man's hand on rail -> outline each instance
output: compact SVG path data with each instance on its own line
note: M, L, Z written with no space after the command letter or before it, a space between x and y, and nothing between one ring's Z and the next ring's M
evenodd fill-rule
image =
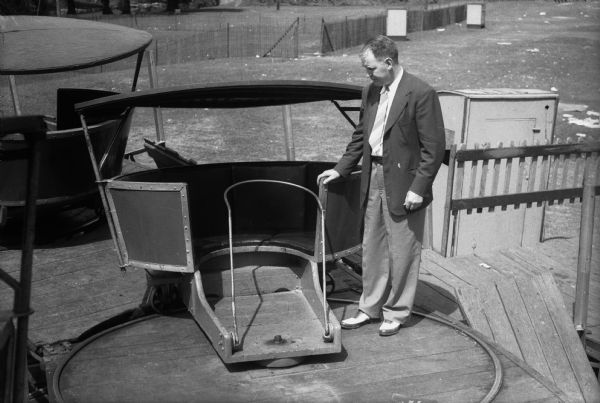
M337 171L333 169L329 169L321 173L317 178L317 185L323 178L323 184L326 184L331 181L339 177L340 177L340 175Z

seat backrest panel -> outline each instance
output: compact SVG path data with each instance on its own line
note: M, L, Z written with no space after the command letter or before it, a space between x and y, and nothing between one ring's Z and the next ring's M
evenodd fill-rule
M117 235L124 262L136 267L170 271L187 272L193 271L193 262L191 246L191 233L189 229L189 217L185 184L141 184L136 186L131 183L112 183L106 187L112 214L117 230Z

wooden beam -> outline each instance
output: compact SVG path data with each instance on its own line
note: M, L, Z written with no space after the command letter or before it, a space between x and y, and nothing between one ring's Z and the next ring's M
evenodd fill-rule
M522 146L507 148L494 148L476 149L460 150L456 156L456 161L472 161L498 159L545 156L556 155L560 155L576 153L600 152L600 142L585 142L587 143L569 144L565 145L561 144L526 146Z
M596 174L598 157L594 158L589 158L585 168L583 186L583 200L581 213L577 277L574 316L574 322L577 330L581 332L584 345L585 345L585 331L587 323L587 318L589 295L592 251L593 243L593 237L595 205L595 194L594 190L596 182Z
M573 198L581 198L583 195L583 188L568 188L566 189L536 191L525 193L515 193L502 195L478 197L456 199L452 200L450 210L454 212L461 210L466 210L477 209L496 206L505 206L513 204L518 205L526 203L532 203L540 201L563 200ZM593 187L593 193L600 196L600 185Z

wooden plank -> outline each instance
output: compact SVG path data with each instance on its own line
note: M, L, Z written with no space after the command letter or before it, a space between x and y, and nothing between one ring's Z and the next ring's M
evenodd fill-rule
M489 160L484 160L482 163L480 182L479 187L478 196L484 196L487 194L486 191L486 184L488 175L489 167Z
M503 254L504 250L489 252L477 253L476 256L491 267L491 269L496 271L500 274L516 278L529 278L533 274L510 259Z
M485 159L482 163L481 175L479 189L479 196L482 197L486 195L486 183L487 181L489 161ZM478 207L477 212L478 213L482 213L483 209Z
M513 163L513 158L507 158L506 161L506 169L504 181L504 189L503 194L507 194L510 192L511 184L512 167ZM510 141L510 147L514 147L514 141ZM502 209L506 211L506 206L503 206Z
M473 285L472 281L470 278L469 274L461 270L454 262L454 258L445 258L434 252L430 253L422 254L422 261L430 262L431 264L435 264L439 269L433 271L437 274L440 274L447 283L453 285L453 287L458 288L464 284ZM430 269L434 269L433 265ZM444 273L449 273L446 275L442 274Z
M496 195L498 191L499 179L501 167L501 161L503 160L495 159L493 160L492 169L492 183L490 193L491 197ZM490 207L489 210L490 212L494 211L494 207ZM498 145L499 148L502 148L502 143L501 141Z
M545 376L552 376L544 356L543 349L536 335L533 322L536 318L531 318L527 309L527 306L520 294L514 279L507 277L503 279L498 278L496 281L496 286L507 314L524 360L535 369ZM520 278L518 283L530 281L529 279L524 278Z
M494 401L504 402L531 401L544 401L545 391L551 391L553 398L549 401L570 401L566 394L555 385L552 380L545 377L522 360L515 356L499 344L489 344L490 348L500 359L503 370L503 387L497 397ZM524 378L522 377L522 373L526 373L540 384L534 384L530 382L523 382ZM530 400L527 396L532 396ZM540 392L536 394L536 390ZM456 324L460 327L462 325ZM527 392L533 393L531 395Z
M109 307L101 311L97 311L93 313L80 316L72 316L64 320L52 322L48 322L41 326L31 327L29 332L31 341L37 345L55 343L64 340L70 340L79 336L93 327L98 325L103 322L134 308L138 307L142 298L137 298L125 303L116 303Z
M550 156L549 159L548 183L546 190L552 190L556 189L557 183L557 177L559 161L556 156ZM550 206L554 204L554 201L549 201L548 204Z
M471 161L470 174L469 172L470 177L469 178L470 182L468 192L469 198L473 198L475 197L476 181L480 161L473 160L475 161ZM474 149L479 149L479 144L475 143L474 145ZM471 214L471 209L467 209L467 214Z
M534 249L523 250L519 248L508 250L502 250L495 254L497 261L503 264L495 266L502 271L506 271L503 265L508 265L512 268L507 271L512 272L521 270L525 273L533 274L552 273L565 301L567 307L571 307L574 300L575 290L575 273L555 262L550 261L549 266L546 266L546 262L542 259L538 259L539 253ZM588 313L589 323L600 323L600 312L597 307L600 307L600 282L595 281L590 282L590 304L588 308ZM595 305L591 301L598 301Z
M541 163L540 182L539 190L544 191L548 190L549 174L549 160L548 162L549 157L544 155L541 159ZM536 206L542 206L543 204L542 202L538 202Z
M538 251L538 248L513 248L515 249L503 250L493 253L478 256L485 260L492 256L495 263L493 267L504 273L519 277L547 273L552 273L567 307L573 307L575 292L575 277L574 268L569 268L554 261ZM588 306L588 324L592 325L600 323L600 281L591 280L589 292L590 303Z
M557 188L558 176L558 172L559 166L561 162L560 156L551 156L550 159L550 165L548 185L548 189L555 189Z
M435 397L436 401L458 402L461 396L476 397L482 398L486 392L485 386L489 386L489 367L484 365L479 365L459 370L442 371L427 376L397 377L395 379L375 380L358 388L341 388L334 398L325 397L322 391L315 391L301 394L300 398L294 396L292 400L310 401L315 402L321 401L364 402L373 401L374 396L382 396L382 401L403 402L432 401ZM437 400L437 396L450 396L450 399ZM482 386L463 386L466 384L476 384ZM436 378L439 380L431 384L431 380Z
M494 340L519 358L523 359L518 343L510 325L510 321L508 315L503 306L496 287L490 286L479 289L482 302L482 306L487 317L491 329L494 336Z
M459 320L463 319L453 288L451 291L447 290L441 282L434 277L425 275L422 271L420 277L417 287L417 291L414 304L419 307L424 311L444 314Z
M521 193L522 191L522 186L524 178L526 157L522 156L518 158L517 179L516 187L515 192L517 193ZM519 203L517 203L513 206L517 209L519 208ZM522 146L525 146L526 142L522 142Z
M402 353L389 344L395 340L386 339L373 350L378 353L375 359L367 352L360 351L365 345L365 337L353 337L357 333L353 331L347 345L348 355L347 359L332 361L327 368L318 368L318 371L308 371L298 372L296 368L284 373L270 371L272 376L254 377L254 372L266 374L268 370L249 371L248 375L231 373L221 378L222 369L216 369L215 373L220 375L219 386L235 381L236 377L244 379L246 392L244 396L250 400L286 400L292 398L304 401L323 400L344 400L350 396L355 397L364 391L369 391L370 399L388 398L392 389L404 392L427 393L428 389L443 388L444 381L439 378L462 373L474 373L469 367L477 369L490 360L474 347L460 346L460 337L449 344L456 345L456 351L446 352L436 347L437 354L431 353L428 346L434 347L436 343L435 339L425 339L406 340L416 347L417 354L406 351ZM452 386L459 390L465 388L467 377ZM366 339L379 342L376 338L381 339L375 333ZM194 387L208 387L209 378L205 380L203 384ZM227 395L232 392L224 387L223 394ZM432 384L432 379L438 379L441 384ZM380 384L387 384L389 388L382 388ZM400 352L400 358L395 354ZM377 383L377 387L370 388Z
M473 341L455 330L426 319L416 320L402 330L402 337L382 338L377 335L377 325L373 324L344 333L345 352L329 356L309 358L298 366L282 369L259 368L253 365L244 365L233 369L225 367L215 353L211 355L205 338L190 318L156 317L151 324L145 321L129 326L96 341L70 360L61 377L61 391L65 400L85 401L101 396L106 400L117 401L130 400L132 396L141 401L192 401L200 396L207 401L395 401L404 396L420 397L446 393L447 401L453 401L450 393L468 400L480 399L493 376L490 372L490 360ZM498 353L507 374L498 401L531 401L531 397L560 399L561 395L525 366L504 353Z
M137 307L142 302L142 296L146 287L145 275L144 271L132 270L123 273L117 269L116 255L110 240L103 239L81 245L66 245L55 250L47 249L39 251L34 269L34 281L32 285L32 307L34 311L30 321L30 338L37 343L48 343L58 340L70 339L100 322L124 310ZM0 304L6 301L7 293L0 293Z
M517 249L503 250L501 255L505 256L513 261L524 270L532 274L553 273L551 274L556 275L559 280L561 292L565 295L572 299L574 296L574 291L575 283L574 279L569 279L569 274L563 272L563 268L559 265L548 262L534 250L526 250L528 251Z
M114 245L111 240L104 239L96 242L85 243L82 239L83 244L70 245L47 248L36 248L34 251L33 263L34 269L34 275L36 275L38 265L43 265L54 264L54 266L60 266L60 263L67 259L71 258L82 257L94 253L114 249ZM21 250L8 249L6 250L0 250L0 261L3 269L10 273L14 273L20 271L20 264ZM61 267L55 267L58 269Z
M569 171L571 170L572 162L572 157L571 155L567 155L566 154L561 177L561 188L566 188L567 186L569 175ZM570 139L567 140L570 141Z
M432 250L423 250L422 252L421 267L429 273L447 285L447 289L455 290L469 284L465 280L446 268L444 265L446 259L442 258L438 253Z
M550 397L550 401L554 402L559 401L563 402L570 401L565 393L555 386L552 380L545 377L522 360L518 358L500 345L495 343L488 345L501 361L503 373L503 386L498 395L494 401L503 402L532 401L545 401ZM530 382L524 382L523 373L526 373L540 383L534 384ZM546 393L551 392L551 397ZM458 323L457 326L462 326Z
M454 193L455 173L461 172L461 177L456 179L462 183L462 170L463 169L455 166L455 157L457 146L452 144L449 157L447 180L444 204L444 211L442 227L441 254L447 257L448 246L448 242L450 234L451 205L452 197ZM454 217L455 221L456 217Z
M469 161L513 158L536 157L542 155L562 155L574 153L595 152L600 152L600 141L575 144L570 143L568 144L534 145L527 146L525 141L518 148L485 148L481 149L475 148L458 152L456 157L458 161Z
M501 206L514 204L517 209L521 203L525 203L528 205L542 201L557 200L562 200L573 197L581 197L583 193L583 188L565 188L565 189L537 191L522 193L514 193L502 195L478 197L472 197L452 200L452 211L464 210L479 209L496 206ZM596 193L600 194L600 185L593 188Z
M559 157L559 164L556 166L560 165L560 173L561 174L557 173L556 180L556 184L555 189L558 187L562 188L566 187L566 174L568 171L568 160L563 153ZM562 204L565 200L560 200L559 199L558 204ZM560 181L560 186L559 184Z
M524 274L535 275L547 272L547 269L539 266L530 259L524 258L518 254L519 248L513 248L511 249L505 249L498 251L497 256L501 259L506 259L507 263L514 262L513 267L521 270Z
M478 290L473 287L467 286L466 285L458 289L457 288L457 293L461 310L469 326L476 330L491 340L495 340L494 336L486 315L482 308L482 302Z
M583 185L583 176L582 167L585 160L585 154L580 155L578 154L573 154L575 166L572 181L572 187L581 186ZM575 202L575 198L571 198L570 201L571 203Z
M532 157L529 164L528 181L527 192L533 192L535 189L536 182L537 168L538 162L537 158L533 157Z
M481 306L486 316L491 331L494 336L494 340L516 356L522 359L522 354L520 350L514 334L511 329L510 322L494 283L493 273L488 273L479 267L479 263L476 258L467 256L457 257L447 260L448 267L454 272L457 272L469 279L469 282L478 289L481 302Z
M544 356L551 374L551 378L561 390L563 390L572 400L581 400L581 394L575 377L570 368L569 361L555 328L549 312L550 307L546 305L545 300L538 286L537 280L529 282L518 282L517 286L527 308L535 328L536 335L544 349Z
M523 368L503 361L504 381L508 387L502 389L495 400L498 402L527 402L531 403L552 402L564 402L569 401L567 396L554 385L541 377L537 378L539 383L528 382L520 375L524 372L534 373L533 370Z
M600 387L591 367L579 338L573 326L573 323L563 304L561 295L551 275L545 274L538 278L538 284L545 302L549 308L549 312L557 332L560 338L580 388L585 400L591 402L600 401Z
M521 260L534 265L544 272L551 272L559 279L574 287L575 285L577 261L577 246L571 247L559 240L555 240L549 245L545 245L548 241L539 245L534 248L519 249L519 248L507 250L506 253L518 256ZM592 284L600 284L600 272L596 270L590 273ZM600 264L594 267L600 268Z
M454 199L462 198L465 177L465 173L466 169L464 162L458 162L456 168L456 174L454 194L453 200ZM452 214L452 226L450 242L450 255L453 255L455 250L458 234L457 228L460 217L457 213ZM442 251L445 257L447 254L447 247L448 242L446 241L448 237L444 236L443 240L447 242L441 246L443 247ZM467 145L462 143L459 147L460 150L466 149ZM450 201L450 208L452 208L452 201Z

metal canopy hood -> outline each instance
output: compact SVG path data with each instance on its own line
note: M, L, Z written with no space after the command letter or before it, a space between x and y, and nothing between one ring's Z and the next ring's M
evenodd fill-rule
M344 84L328 82L295 80L279 80L275 81L263 81L199 84L146 90L100 98L95 100L76 104L74 109L85 115L89 113L97 114L130 107L192 108L238 108L285 105L321 101L333 101L356 100L361 98L361 87L357 85Z

